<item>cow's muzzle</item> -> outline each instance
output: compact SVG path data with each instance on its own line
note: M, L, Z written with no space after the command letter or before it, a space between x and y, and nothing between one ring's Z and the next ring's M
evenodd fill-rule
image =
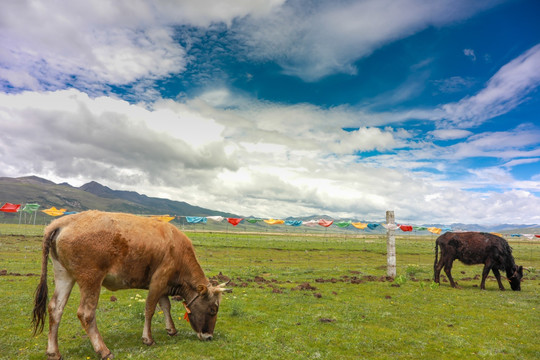
M213 339L213 335L212 334L204 333L198 333L197 335L200 340L203 341L211 341Z

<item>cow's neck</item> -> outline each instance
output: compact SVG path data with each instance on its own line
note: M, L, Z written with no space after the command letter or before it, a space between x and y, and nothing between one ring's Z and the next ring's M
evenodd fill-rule
M505 262L505 268L507 275L509 278L513 275L515 271L517 266L516 265L514 259L512 255L510 255L506 257Z
M197 294L197 287L200 285L207 285L209 282L196 258L194 252L183 258L182 270L177 280L177 286L172 289L176 294L181 296L188 301Z

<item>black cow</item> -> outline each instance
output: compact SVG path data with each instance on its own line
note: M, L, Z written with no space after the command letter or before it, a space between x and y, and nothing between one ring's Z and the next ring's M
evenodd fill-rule
M452 287L458 288L452 277L451 272L452 264L455 259L458 259L466 265L480 264L484 264L484 269L482 274L481 289L485 290L485 281L491 269L492 270L498 282L499 290L504 290L499 270L505 270L512 289L516 291L522 290L520 285L523 274L523 267L515 264L511 248L505 239L489 233L473 232L447 232L436 239L434 270L434 281L440 284L440 272L443 267ZM438 250L439 246L441 250L441 257L438 261Z

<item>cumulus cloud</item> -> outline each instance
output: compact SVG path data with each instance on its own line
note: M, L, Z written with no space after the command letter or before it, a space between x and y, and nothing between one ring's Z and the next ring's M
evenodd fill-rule
M157 130L158 123L151 121L165 114L162 110L151 112L139 106L131 105L126 102L105 97L89 98L86 94L73 90L48 93L23 93L15 95L0 94L0 122L4 130L0 135L1 140L0 151L3 155L0 161L5 169L19 168L19 172L47 174L51 173L68 178L75 178L82 173L91 178L106 179L119 183L135 184L145 181L151 184L172 186L180 181L187 184L199 181L222 168L236 169L237 165L234 159L227 156L222 142L217 142L212 138L192 144L189 134L180 134L178 129L186 125L189 117L175 115L175 109L169 109L169 123ZM206 127L213 126L208 119ZM201 122L200 127L204 128L205 124Z
M336 217L363 217L381 221L386 210L395 210L401 221L467 221L471 215L470 206L484 207L503 198L508 203L513 199L527 208L539 202L527 191L537 191L533 184L514 180L508 172L485 171L471 172L469 181L450 181L442 174L418 172L418 168L443 166L462 156L498 156L510 152L533 159L540 156L535 150L523 151L517 144L533 149L540 138L538 130L532 127L519 127L509 133L490 133L468 136L464 143L445 148L426 143L415 148L416 135L402 129L367 127L344 130L350 123L351 109L323 109L310 105L292 105L276 104L236 96L222 89L183 101L162 100L143 106L108 97L91 97L77 90L40 93L30 92L0 95L0 123L3 130L0 134L0 165L5 176L35 174L59 181L70 181L76 186L93 179L114 188L138 191L148 195L180 199L200 206L246 215L282 217L326 213ZM497 175L511 180L509 187L501 188L503 194L479 194L462 190L474 184L486 184ZM361 153L376 149L386 151L392 154L363 157ZM483 221L494 219L479 211L476 215ZM490 209L490 216L498 216L504 209ZM235 107L223 107L223 99L230 99ZM508 221L521 221L522 211L512 219L505 215Z
M0 39L3 49L0 53L0 73L2 77L1 86L29 90L51 90L64 88L67 84L99 93L106 91L108 85L125 85L144 80L153 80L184 71L188 60L185 49L175 39L175 25L208 26L215 21L230 24L234 19L250 15L254 18L265 15L284 0L264 1L238 1L230 0L217 2L207 1L151 1L147 0L129 1L125 0L92 2L76 0L67 3L14 1L3 4L0 16ZM35 24L47 24L42 27Z

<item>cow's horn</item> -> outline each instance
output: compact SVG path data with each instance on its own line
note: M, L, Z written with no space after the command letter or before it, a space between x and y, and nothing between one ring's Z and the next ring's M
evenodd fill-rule
M218 285L217 287L219 288L223 288L231 282L231 280L229 280L225 282Z
M217 287L216 286L216 291L222 293L226 292L227 293L231 293L233 290L229 288Z
M531 272L531 270L525 267L522 267L522 269L527 271L530 272Z

